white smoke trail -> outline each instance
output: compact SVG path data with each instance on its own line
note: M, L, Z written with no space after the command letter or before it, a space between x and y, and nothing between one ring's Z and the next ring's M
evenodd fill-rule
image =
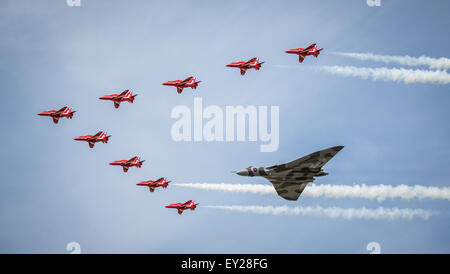
M309 184L305 189L301 196L317 198L317 197L336 198L354 198L375 199L380 202L388 198L392 199L399 198L407 200L415 199L442 199L450 201L450 187L421 186L421 185L410 186L404 185L393 186L389 185L355 185L351 186L347 185L323 185ZM234 184L189 183L185 184L176 184L174 185L205 190L212 190L238 193L271 194L276 194L274 187L269 185L253 184Z
M220 183L216 184L208 183L178 183L173 185L192 188L204 190L214 190L227 192L242 193L267 194L277 194L273 186L257 184L228 184Z
M366 60L385 63L387 64L394 63L399 64L405 66L411 66L415 67L420 66L427 66L431 69L436 69L443 70L450 69L450 59L444 57L438 58L432 58L424 56L417 57L403 56L378 55L370 53L350 53L336 52L332 52L332 54L353 58L360 60L366 61Z
M430 216L439 214L438 212L421 209L412 209L408 208L404 209L392 208L386 208L380 207L376 209L358 208L347 208L347 209L335 207L324 208L319 206L313 207L294 207L280 206L276 207L270 206L241 206L233 205L231 206L204 206L206 207L231 211L236 212L241 212L272 215L299 215L306 216L308 215L313 216L333 218L341 218L347 220L360 219L389 220L406 219L411 220L415 218L420 218L425 220L429 219Z
M417 70L398 68L388 68L384 67L376 68L359 67L349 66L322 66L317 69L333 74L338 75L358 77L364 79L371 79L374 81L381 80L386 81L403 82L407 84L414 83L425 83L446 84L450 84L450 74L444 71Z

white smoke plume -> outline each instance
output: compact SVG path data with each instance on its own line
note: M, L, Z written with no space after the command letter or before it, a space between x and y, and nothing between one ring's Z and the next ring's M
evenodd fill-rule
M332 54L348 57L364 61L368 60L370 61L381 62L387 64L393 63L398 64L404 66L413 66L411 67L426 66L432 69L445 70L450 68L450 59L444 57L438 58L432 58L424 56L417 57L403 56L378 55L370 53L353 53L333 52Z
M446 84L450 84L450 75L446 71L416 70L400 68L388 68L384 67L376 68L359 67L349 66L322 66L317 69L333 74L338 75L357 77L364 79L370 79L374 81L380 80L385 81L403 82L407 84L414 83L423 83Z
M313 184L309 184L302 193L302 196L317 198L317 197L336 198L361 198L373 200L375 199L380 202L388 198L393 199L398 198L406 200L417 199L441 199L450 201L450 187L423 186L419 185L412 186L402 185L395 186L389 185L352 185L334 185L326 184L322 185ZM217 184L207 183L192 183L180 184L174 185L185 187L206 190L212 190L237 193L270 194L276 194L274 187L269 185L253 184L225 184L221 183Z
M324 208L319 206L313 207L307 206L309 207L265 206L242 206L232 205L230 206L205 206L209 208L220 209L228 211L272 215L291 215L312 216L333 218L334 219L339 218L347 220L360 219L383 220L391 220L405 219L412 220L415 218L420 218L425 220L429 219L430 216L438 214L437 212L423 209L413 209L407 208L403 209L393 208L386 208L380 207L375 209L359 208L347 208L347 209L335 207Z

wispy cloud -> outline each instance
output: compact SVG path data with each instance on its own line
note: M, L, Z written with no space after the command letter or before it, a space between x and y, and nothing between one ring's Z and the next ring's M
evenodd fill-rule
M419 209L413 209L407 208L403 209L395 208L386 208L380 207L375 209L359 208L344 208L332 207L324 208L319 206L313 207L294 207L280 206L276 207L272 206L244 206L232 205L230 206L205 206L205 207L230 211L237 212L272 215L292 215L311 216L324 217L336 219L338 218L347 220L360 219L387 220L391 220L406 219L411 220L418 218L426 220L430 218L430 216L438 214L437 212L429 210Z
M393 63L398 64L404 66L413 66L411 67L426 66L431 69L445 70L450 68L450 59L444 57L438 58L434 58L423 56L418 57L404 56L400 56L380 55L369 53L352 53L336 52L332 52L332 54L348 57L364 61L368 60L370 61L381 62L387 64Z
M441 199L450 201L450 187L445 187L425 186L417 185L413 186L401 185L394 186L390 185L351 185L309 184L301 195L306 197L347 198L361 198L374 200L375 199L380 202L386 199L393 199L398 198L406 200L417 199ZM192 183L180 184L174 184L178 186L206 190L211 190L238 193L249 193L265 195L266 194L276 194L274 187L269 185L253 184L228 184L220 183L216 184L210 183Z
M384 67L376 68L359 67L349 66L320 66L318 69L325 72L338 75L357 77L364 79L370 79L375 81L379 80L386 81L402 82L407 84L414 83L423 83L446 84L450 84L450 75L445 71L416 70L400 68L388 68Z

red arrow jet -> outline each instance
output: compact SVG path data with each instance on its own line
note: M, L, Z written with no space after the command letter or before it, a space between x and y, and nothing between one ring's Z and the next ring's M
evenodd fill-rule
M178 94L181 94L184 88L191 87L192 89L196 89L198 85L201 81L195 82L195 77L191 76L192 77L189 77L184 80L177 80L165 82L162 85L173 86L177 87L177 90Z
M94 144L97 142L109 143L108 142L110 136L112 135L106 136L106 132L101 131L93 135L91 135L81 136L73 139L79 141L84 141L88 142L90 148L94 148Z
M132 92L131 93L128 89L119 94L115 94L107 95L100 97L99 98L99 99L104 100L110 100L114 102L114 104L115 108L119 108L121 102L126 101L133 103L135 98L138 94L133 95Z
M195 210L195 209L198 204L199 203L195 204L193 200L190 200L184 203L179 203L171 204L164 207L169 208L175 208L178 210L178 214L182 215L183 211L188 209Z
M258 63L258 61L259 61L257 57L255 57L246 62L245 61L241 61L232 63L225 65L228 67L235 67L240 69L240 71L241 75L245 75L247 69L254 69L259 70L264 62Z
M302 63L306 56L311 55L312 55L317 58L323 48L319 49L318 50L315 43L305 48L303 48L291 49L284 52L291 54L295 54L299 55L299 62Z
M119 165L123 167L123 171L126 172L127 172L130 167L135 166L139 168L141 168L142 164L145 160L140 161L140 159L137 155L129 160L123 160L115 161L108 164L113 165Z
M58 110L54 110L46 111L38 113L38 115L43 116L48 116L52 117L54 123L57 124L60 118L65 117L69 119L72 119L73 115L76 111L71 111L71 108L66 106Z
M150 180L148 181L144 181L136 184L139 186L145 186L149 187L150 192L154 192L155 188L159 187L166 188L171 181L166 181L168 180L164 177L160 178L155 181Z

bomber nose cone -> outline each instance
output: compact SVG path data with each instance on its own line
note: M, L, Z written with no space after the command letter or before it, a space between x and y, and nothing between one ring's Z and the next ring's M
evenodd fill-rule
M243 169L239 170L235 173L238 175L243 176L247 176L249 175L247 169Z

